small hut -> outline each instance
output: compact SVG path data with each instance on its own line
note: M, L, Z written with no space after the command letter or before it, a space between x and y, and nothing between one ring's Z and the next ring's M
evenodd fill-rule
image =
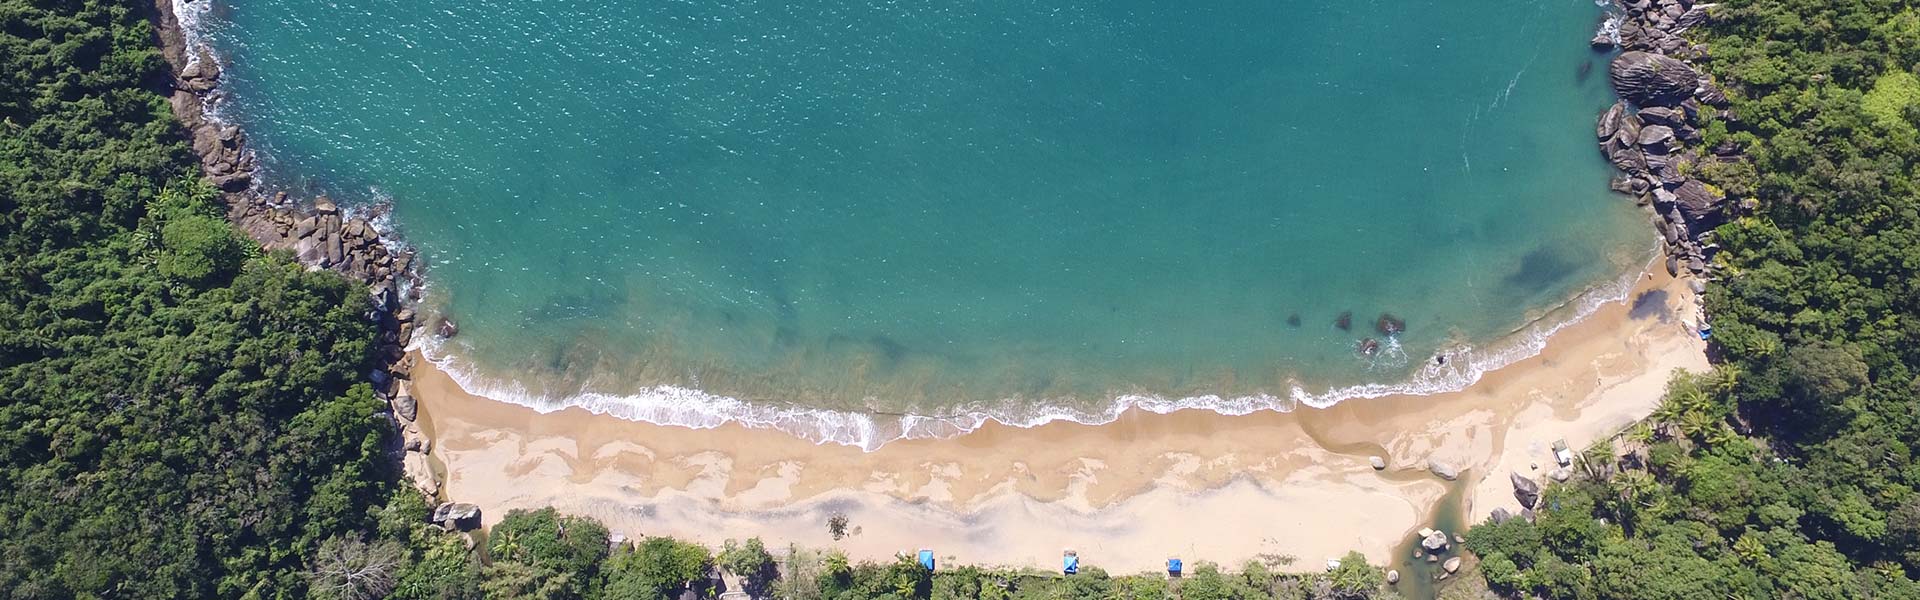
M1079 567L1079 559L1076 551L1069 549L1063 552L1063 563L1062 571L1064 575L1072 575L1077 574Z

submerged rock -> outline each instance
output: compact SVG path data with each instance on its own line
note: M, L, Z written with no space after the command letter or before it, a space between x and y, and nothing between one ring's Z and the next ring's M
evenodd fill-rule
M1290 327L1299 327L1301 324L1301 318L1296 312L1295 314L1291 314L1287 317L1286 322Z
M1372 338L1363 338L1358 345L1357 350L1362 356L1371 357L1378 353L1380 346L1379 342Z
M1335 326L1341 330L1346 331L1351 329L1352 317L1351 311L1342 312L1335 320Z
M1376 330L1382 335L1391 336L1401 332L1405 331L1405 321L1389 313L1383 313L1376 319Z
M1699 86L1699 75L1693 68L1682 61L1668 56L1639 51L1629 51L1615 58L1610 66L1610 80L1617 94L1622 98L1638 106L1674 106L1691 97Z
M450 318L442 317L436 330L437 335L441 338L452 338L458 334L458 325Z

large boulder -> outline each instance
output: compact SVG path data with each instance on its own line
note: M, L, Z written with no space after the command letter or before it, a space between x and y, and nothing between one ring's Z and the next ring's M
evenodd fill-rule
M1495 524L1501 524L1510 520L1514 517L1508 510L1503 507L1496 507L1490 512L1489 520Z
M431 451L431 441L416 423L410 422L401 427L402 443L403 449L409 452L426 453Z
M1617 94L1623 99L1637 106L1674 106L1691 97L1699 85L1699 75L1692 67L1677 59L1663 55L1631 50L1615 58L1610 65L1610 80Z
M1707 230L1718 224L1720 217L1720 208L1725 200L1724 196L1716 193L1697 180L1688 180L1673 190L1675 208L1683 215L1691 228L1696 231Z
M409 422L416 420L417 416L417 403L414 397L404 391L394 397L392 403L392 407L396 415Z
M1709 11L1719 5L1714 3L1706 4L1696 4L1686 10L1680 15L1674 19L1673 26L1676 32L1706 24L1710 19Z
M1375 455L1369 457L1370 466L1375 470L1383 470L1387 467L1387 463L1383 457Z
M1429 460L1429 470L1435 475L1445 480L1452 481L1458 479L1458 469L1452 465L1443 461L1433 460Z
M1514 489L1514 495L1524 509L1536 506L1541 494L1541 486L1533 480L1517 472L1512 472L1509 477Z
M403 473L418 491L429 498L437 497L440 487L438 482L425 455L418 452L406 452L402 462Z
M1616 101L1611 107L1601 115L1596 124L1596 138L1603 141L1613 138L1619 129L1621 121L1625 115L1625 102Z
M1456 573L1460 568L1462 561L1461 557L1455 556L1447 559L1443 564L1443 568L1448 574Z
M1421 545L1428 553L1438 553L1446 551L1450 545L1445 533L1436 531L1427 536L1422 540Z
M1645 151L1630 139L1623 139L1626 134L1623 130L1621 138L1617 138L1606 146L1605 152L1610 163L1618 169L1624 172L1635 175L1644 174L1647 170Z
M1663 125L1647 125L1641 129L1636 139L1636 143L1650 152L1665 153L1674 148L1675 140L1675 133L1671 128Z
M1675 127L1683 125L1687 116L1684 110L1662 106L1654 106L1641 109L1635 114L1645 123L1663 125L1670 127Z
M465 531L478 528L480 524L481 508L474 504L466 503L447 502L436 506L429 521L450 529Z

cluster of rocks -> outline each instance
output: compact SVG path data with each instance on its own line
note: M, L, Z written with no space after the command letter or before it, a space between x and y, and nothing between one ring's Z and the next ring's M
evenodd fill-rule
M1691 177L1707 161L1741 161L1742 150L1730 142L1703 149L1700 128L1706 116L1732 121L1727 98L1715 84L1685 60L1704 56L1705 49L1687 42L1683 33L1708 21L1715 4L1695 4L1690 0L1623 0L1618 4L1624 14L1619 17L1618 44L1624 51L1610 62L1609 80L1620 99L1600 116L1595 131L1603 154L1622 173L1612 182L1612 189L1635 197L1654 211L1653 223L1663 238L1669 274L1679 275L1683 270L1698 278L1711 277L1711 253L1718 249L1711 230L1727 218L1728 202L1724 192ZM1594 38L1595 47L1612 48L1614 37L1603 34Z
M1375 320L1375 329L1382 336L1390 338L1406 330L1406 324L1404 320L1389 313L1383 313ZM1382 349L1382 342L1378 339L1371 337L1364 337L1356 343L1356 352L1365 357L1371 358ZM1342 313L1336 318L1335 327L1343 331L1351 331L1353 316L1351 310Z
M412 302L419 299L419 262L412 250L395 250L366 218L346 215L324 195L305 203L291 199L283 192L269 196L255 189L256 160L241 129L209 117L208 108L224 100L219 85L222 71L216 58L202 49L191 48L183 36L171 0L155 0L155 13L162 51L174 74L170 106L188 133L205 177L222 192L230 220L267 250L288 250L308 268L332 270L366 285L370 296L367 317L378 324L381 367L369 374L377 393L388 400L400 440L394 451L405 474L422 494L437 500L441 485L429 462L430 442L417 423L417 408L407 382L414 360L405 351L419 331ZM441 505L453 515L450 521L437 511L433 522L477 524L478 508L471 505ZM458 330L451 321L441 320L436 333L449 337Z
M1443 580L1458 572L1462 562L1462 557L1457 555L1454 546L1465 543L1464 537L1457 533L1450 536L1445 532L1434 528L1424 527L1415 533L1420 539L1419 547L1412 552L1415 559L1423 559L1428 563L1440 563L1441 569L1433 574L1434 580ZM1390 583L1397 583L1400 575L1395 571L1389 571L1388 578Z

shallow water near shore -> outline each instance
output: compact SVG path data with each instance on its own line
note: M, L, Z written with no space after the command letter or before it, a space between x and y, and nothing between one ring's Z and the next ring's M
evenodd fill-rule
M428 258L431 304L460 320L461 335L432 351L477 391L547 409L573 404L632 418L699 426L742 417L816 439L871 447L894 437L958 433L991 418L1013 424L1111 419L1122 406L1163 412L1194 404L1237 413L1363 395L1454 388L1526 353L1556 324L1619 292L1649 247L1640 211L1604 188L1609 172L1584 133L1610 96L1586 45L1600 10L1586 1L1367 3L984 2L952 7L871 3L815 8L756 2L564 5L428 0L222 5L200 25L228 60L226 117L247 127L274 186L326 192L350 205L392 202L395 227ZM1388 339L1372 331L1381 312L1404 318L1408 330ZM1372 357L1355 351L1368 336L1384 342Z

